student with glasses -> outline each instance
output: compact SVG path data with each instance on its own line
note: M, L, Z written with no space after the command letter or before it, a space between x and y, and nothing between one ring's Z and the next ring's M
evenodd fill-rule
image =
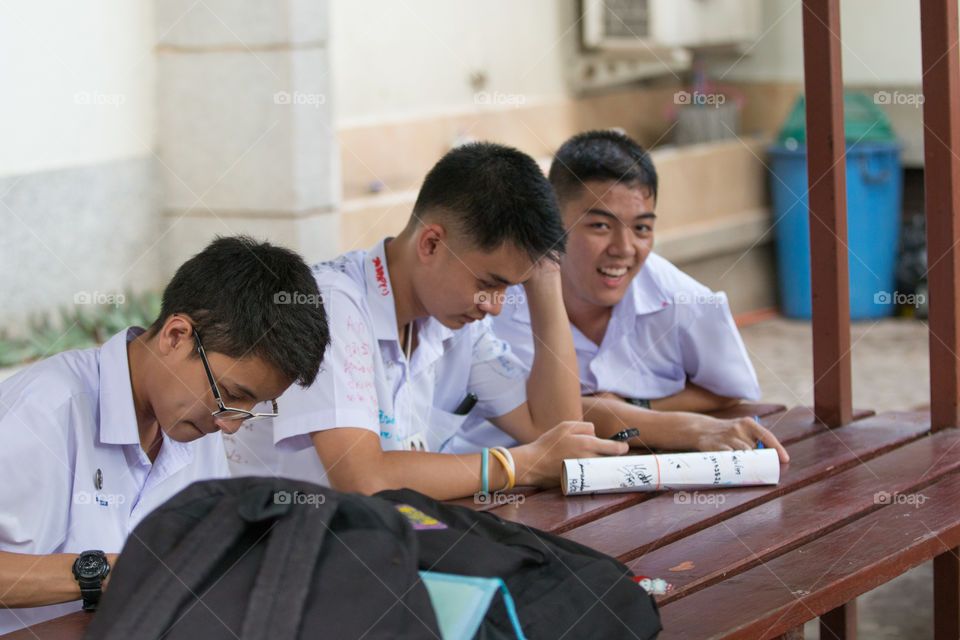
M181 266L163 294L161 314L151 328L129 327L98 348L60 353L29 367L0 384L0 468L5 476L0 498L0 634L83 608L95 609L113 562L133 528L148 513L194 481L229 476L221 432L233 433L246 421L279 414L276 400L291 384L310 385L316 377L329 337L325 313L321 304L284 304L293 292L296 300L319 300L311 270L291 251L242 237L220 238ZM268 408L270 412L254 412L257 404Z

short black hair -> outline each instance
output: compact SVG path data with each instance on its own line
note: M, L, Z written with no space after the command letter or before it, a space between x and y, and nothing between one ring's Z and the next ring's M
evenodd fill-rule
M559 209L553 190L537 163L528 155L514 148L492 143L480 142L463 145L448 152L428 173L418 194L411 221L419 222L434 216L452 224L470 246L489 251L509 242L525 252L535 262L544 257L556 261L565 249L565 236Z
M562 204L579 195L585 184L590 181L615 181L631 188L648 189L656 201L658 188L658 177L650 155L644 148L628 136L616 130L593 130L578 134L563 143L554 156L549 172L549 180L555 190L558 201Z
M256 356L294 382L308 387L317 376L325 350L330 340L326 315L312 271L295 252L244 236L217 238L202 251L181 265L163 293L160 315L151 328L151 334L156 333L170 316L183 313L191 318L207 352L217 352L232 358Z

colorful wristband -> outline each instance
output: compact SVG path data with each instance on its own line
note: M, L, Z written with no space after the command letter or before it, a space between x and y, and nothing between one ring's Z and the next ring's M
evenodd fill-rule
M489 493L488 486L488 458L489 448L483 448L481 454L481 493L485 494Z
M491 453L497 455L508 476L508 482L502 490L503 491L510 490L515 486L516 474L516 470L514 461L512 455L507 448L500 446L491 448Z
M508 479L504 486L499 490L502 491L510 490L513 484L513 475L509 463L503 453L496 448L492 448L490 452L500 463L507 475Z

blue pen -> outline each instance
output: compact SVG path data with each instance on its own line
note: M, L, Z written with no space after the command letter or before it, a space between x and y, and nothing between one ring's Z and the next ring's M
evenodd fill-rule
M762 441L758 440L757 443L757 449L763 449L766 447L765 446ZM753 416L753 419L757 422L759 422L759 416Z

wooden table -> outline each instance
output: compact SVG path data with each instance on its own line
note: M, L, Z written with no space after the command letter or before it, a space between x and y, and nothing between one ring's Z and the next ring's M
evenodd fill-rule
M615 556L640 575L665 578L674 589L659 599L664 628L660 638L802 638L802 623L820 616L821 624L841 639L855 627L849 605L857 596L960 544L960 430L950 429L929 435L929 414L855 412L854 422L832 431L815 422L808 408L783 409L775 405L743 405L725 415L755 415L784 442L791 456L777 486L720 490L685 494L670 492L563 497L558 490L522 492L523 502L484 507L505 518L556 533ZM90 617L79 612L9 635L3 639L80 638ZM956 602L944 604L957 610Z

